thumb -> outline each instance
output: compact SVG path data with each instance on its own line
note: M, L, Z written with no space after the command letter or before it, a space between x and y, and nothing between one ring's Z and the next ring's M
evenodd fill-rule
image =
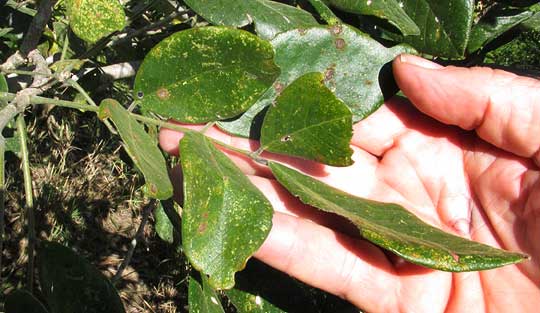
M404 93L420 111L446 124L455 125L467 130L475 130L479 137L496 146L520 156L534 159L540 166L540 81L535 79L523 77L504 71L481 67L469 68L451 67L444 67L421 58L410 55L402 55L394 61L394 75L399 86Z

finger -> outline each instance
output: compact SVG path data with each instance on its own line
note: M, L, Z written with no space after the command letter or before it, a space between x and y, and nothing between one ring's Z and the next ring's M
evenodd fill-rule
M273 228L265 242L255 255L261 261L306 283L341 297L370 312L398 312L397 294L400 288L399 281L391 264L380 249L363 240L356 240L309 221L285 214L275 213L273 221Z
M523 157L535 157L538 162L540 157L540 81L530 78L522 77L503 71L479 67L475 68L441 67L418 57L403 54L394 61L394 72L397 82L401 89L417 108L426 114L444 123L458 126L467 130L475 130L481 138L498 147Z

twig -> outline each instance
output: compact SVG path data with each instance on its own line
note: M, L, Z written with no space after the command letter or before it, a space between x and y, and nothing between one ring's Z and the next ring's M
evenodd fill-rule
M122 278L122 274L125 269L130 263L134 253L138 241L142 240L144 233L144 229L148 221L150 213L152 212L156 204L156 200L152 199L150 201L143 209L141 217L141 221L136 233L130 244L130 247L123 261L119 267L115 275L112 279L113 284L115 284Z
M26 126L23 114L19 114L16 122L18 135L19 135L21 148L21 158L24 181L25 199L25 207L28 226L28 242L27 253L28 257L27 272L27 289L31 292L33 291L34 281L34 253L36 241L34 207L32 181L28 149L28 139Z
M52 14L54 5L57 0L42 0L39 5L37 13L34 17L25 36L21 45L20 50L23 55L27 55L28 53L36 48L42 35L44 29Z

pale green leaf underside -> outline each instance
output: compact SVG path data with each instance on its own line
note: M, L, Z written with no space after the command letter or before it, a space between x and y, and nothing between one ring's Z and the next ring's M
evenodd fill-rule
M281 3L267 0L185 0L186 4L196 12L207 20L216 25L239 27L243 27L254 22L256 31L259 36L264 39L270 39L281 32L297 28L305 28L317 25L318 23L311 14L298 8Z
M527 256L498 249L446 233L425 223L417 217L397 204L383 203L360 198L331 187L321 182L285 166L272 162L269 165L276 179L303 202L327 212L335 213L348 219L357 226L361 235L366 239L381 247L391 251L413 263L440 270L456 272L486 270L527 260Z
M143 174L146 182L145 189L146 194L150 197L158 199L167 199L171 197L173 193L173 188L169 177L166 163L162 153L157 146L156 141L147 133L142 125L131 116L129 112L116 101L112 99L106 99L100 104L99 111L99 117L102 119L108 118L112 120L118 131L124 143L124 147L136 166Z
M234 121L218 123L221 128L233 134L245 137L249 137L256 116L273 102L282 90L302 75L313 72L323 73L325 77L325 85L352 110L354 123L366 117L380 107L384 100L381 84L388 83L381 80L379 75L384 65L389 63L398 55L405 52L413 53L414 49L401 45L390 48L385 47L365 34L348 25L338 25L330 27L315 27L303 30L293 30L280 34L272 40L276 55L275 62L281 69L281 74L272 87L268 89L246 113Z
M54 242L41 242L37 255L37 265L40 276L40 284L48 305L52 312L57 313L71 313L75 312L88 313L100 313L104 312L113 313L125 313L123 305L117 291L107 278L86 260L75 253L70 249Z
M403 35L420 35L420 30L413 20L411 19L403 9L398 0L377 0L373 1L359 0L327 0L325 1L340 9L348 12L374 16L387 20L390 23L395 26L401 31Z
M234 274L244 268L247 261L266 239L271 227L273 210L271 204L264 196L230 160L201 134L192 132L186 134L179 144L182 155L182 166L184 177L184 195L185 199L182 220L182 228L183 248L192 265L204 274L209 276L209 282L212 287L219 289L231 289L234 285Z
M262 150L299 157L334 166L348 166L352 164L350 142L352 135L352 114L347 106L334 95L324 84L324 76L320 73L309 73L296 80L284 90L277 99L275 105L271 106L264 120L260 138Z
M247 110L272 84L279 74L279 70L273 61L274 53L269 43L246 31L223 27L203 27L177 32L156 45L146 57L137 74L134 89L135 97L140 98L142 109L187 123L200 123L231 118Z
M121 30L125 27L126 19L125 13L122 4L117 0L67 0L67 16L70 22L71 30L80 38L88 42L93 43L106 36L116 31Z
M1 73L0 76L0 92L8 92L8 86L7 82L5 78ZM2 100L0 100L0 107L2 107L6 105L7 103L6 101Z

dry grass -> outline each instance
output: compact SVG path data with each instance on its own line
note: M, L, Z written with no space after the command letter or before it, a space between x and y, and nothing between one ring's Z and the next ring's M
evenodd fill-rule
M36 229L39 239L61 242L73 248L101 270L106 276L111 277L115 274L139 225L141 208L145 203L139 188L142 183L140 177L130 164L122 149L118 138L113 138L93 115L59 109L39 111L28 117L33 183L36 207ZM169 246L161 241L154 233L152 220L146 225L144 241L139 242L132 261L123 273L123 278L117 286L128 312L156 312L163 313L184 312L187 302L185 288L188 269L183 259ZM24 200L18 159L11 154L7 163L8 197L6 217L6 246L3 252L4 267L2 271L2 290L3 296L23 284L26 268L27 257L24 252L27 242L25 238L26 228L22 205Z

